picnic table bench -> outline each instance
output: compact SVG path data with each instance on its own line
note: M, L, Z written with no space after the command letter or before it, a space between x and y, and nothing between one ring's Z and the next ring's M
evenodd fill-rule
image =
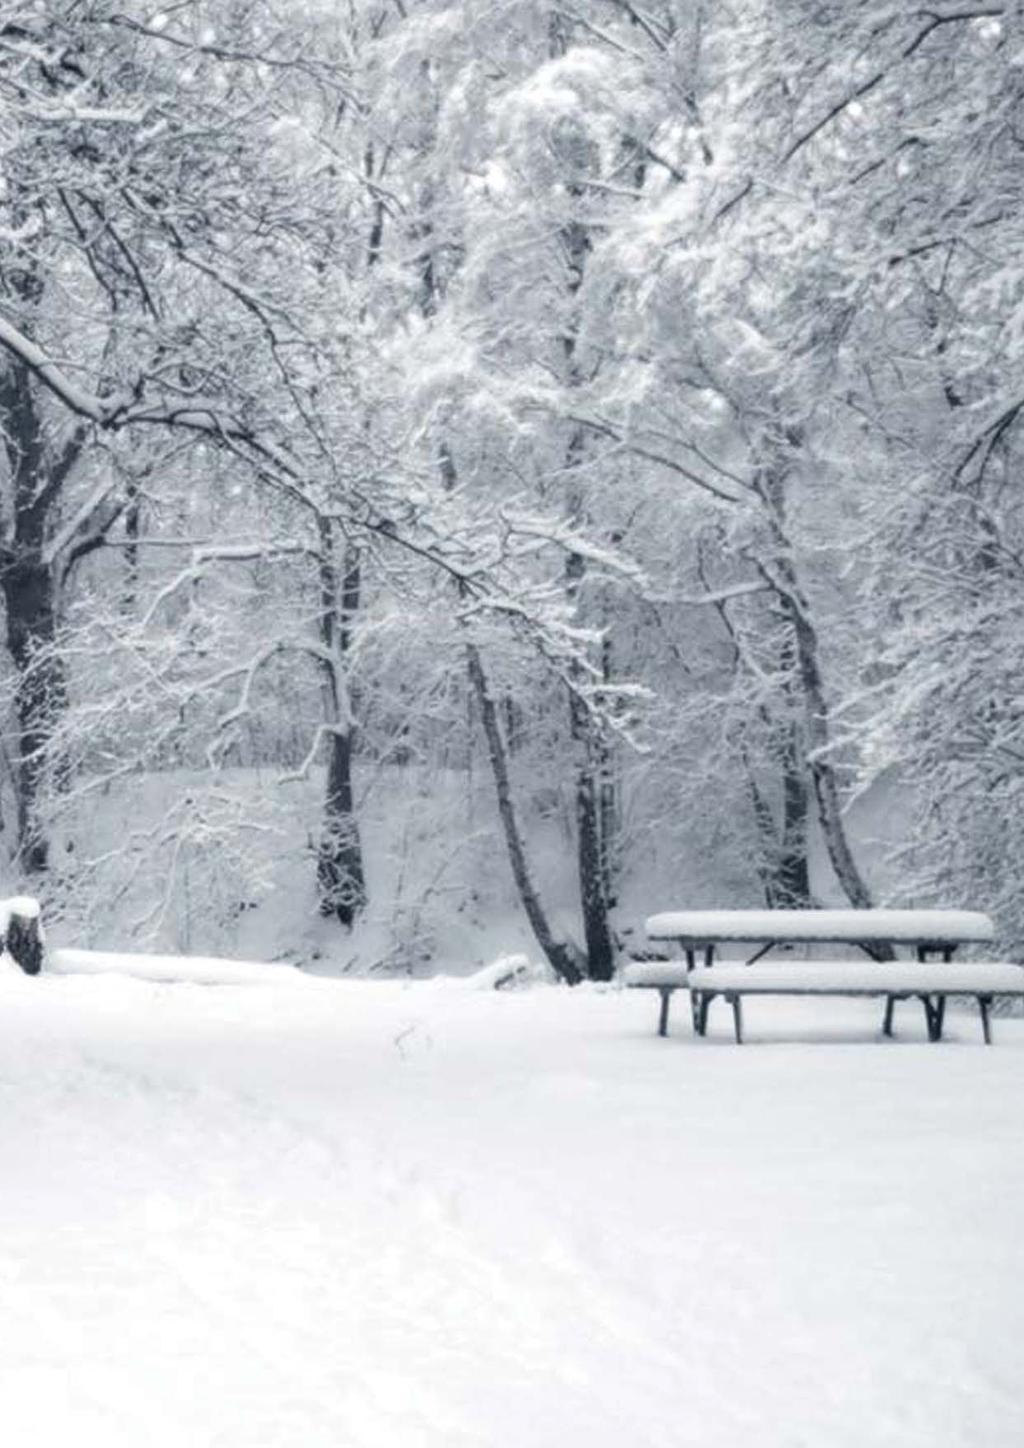
M991 1042L990 1009L996 996L1024 996L1024 968L1004 962L954 962L952 956L960 944L990 942L994 933L991 919L978 912L938 910L877 910L682 911L654 915L645 923L649 939L676 941L683 949L685 960L636 962L625 968L626 985L657 990L661 998L658 1035L667 1035L670 1000L675 989L689 992L695 1034L705 1036L710 1005L719 994L732 1006L736 1042L742 1041L742 998L747 995L878 996L886 999L883 1033L892 1035L894 1002L916 997L924 1007L929 1040L941 1040L947 999L951 995L971 995L977 1000L986 1043ZM768 962L751 969L772 948L801 942L836 943L859 947L867 958L821 961ZM725 943L749 943L760 947L745 963L715 963L715 951ZM915 959L892 959L897 946L913 949Z

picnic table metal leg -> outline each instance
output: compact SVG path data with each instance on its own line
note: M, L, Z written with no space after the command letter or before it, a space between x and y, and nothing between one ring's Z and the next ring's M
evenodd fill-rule
M943 1034L947 997L944 994L935 998L933 1009L935 1014L936 1030L935 1040L941 1041Z
M742 1044L743 1038L742 1007L742 999L737 993L727 997L732 1007L734 1025L735 1039L737 1044Z
M696 1016L696 1026L697 1034L701 1037L706 1037L708 1015L711 1002L714 994L710 992L698 992L695 1000Z
M942 1035L945 1003L945 996L938 996L933 999L930 995L921 994L919 998L922 1003L925 1013L929 1041L934 1042L941 1041Z
M893 1023L895 1000L895 996L889 995L886 999L886 1003L883 1024L883 1034L887 1037L892 1037L893 1033Z
M977 998L982 1024L984 1040L987 1045L991 1045L990 1013L990 1009L992 1001L992 997L979 995Z
M658 1032L659 1037L667 1037L669 1011L672 989L667 987L659 987L660 1005Z

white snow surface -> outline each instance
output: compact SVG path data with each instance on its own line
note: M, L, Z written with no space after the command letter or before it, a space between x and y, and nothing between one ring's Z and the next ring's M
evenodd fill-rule
M661 912L647 918L645 928L650 940L670 939L723 940L755 942L765 940L816 941L914 941L985 942L994 938L994 925L987 915L975 911L922 909L812 910L706 910Z
M999 1020L996 1047L979 1045L975 1017L952 1012L947 1045L925 1043L923 1022L908 1019L898 1047L879 1043L877 1002L751 1001L746 1022L758 1049L737 1050L725 1036L695 1043L681 1022L666 1041L653 1036L646 993L610 988L483 990L448 980L409 983L312 979L288 970L222 988L141 980L130 974L0 976L0 1386L5 1442L47 1448L595 1448L1017 1448L1024 1436L1018 1348L1024 1334L1024 1154L1020 1149L1024 1021Z

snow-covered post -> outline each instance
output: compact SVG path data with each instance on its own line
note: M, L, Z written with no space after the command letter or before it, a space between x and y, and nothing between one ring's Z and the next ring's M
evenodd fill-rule
M31 897L14 897L0 902L0 932L4 948L26 974L35 975L40 972L43 962L43 933L41 923L39 902Z

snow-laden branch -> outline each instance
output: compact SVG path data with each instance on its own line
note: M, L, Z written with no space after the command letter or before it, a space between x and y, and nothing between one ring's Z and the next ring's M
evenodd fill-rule
M46 104L23 104L19 112L30 119L45 123L89 123L137 127L144 124L150 113L150 107L135 107L124 110L76 103L72 97L58 103Z
M104 398L78 385L35 343L6 318L0 315L0 345L26 366L33 375L74 413L104 429L120 431L132 425L162 426L199 432L218 442L249 449L254 459L274 468L293 485L304 481L305 472L299 461L220 408L216 402L192 398L187 402L150 403L128 394Z
M235 704L218 717L215 727L215 736L205 751L211 768L216 768L218 751L224 734L234 725L252 715L252 692L259 675L269 662L283 654L296 653L314 658L317 662L330 668L335 668L338 662L329 649L312 641L297 639L276 638L270 641L244 663L228 667L204 679L192 692L192 697L240 679L242 684ZM337 725L338 731L347 726L342 722Z
M42 560L47 567L51 566L59 555L71 544L90 519L106 500L115 487L115 482L110 476L104 476L80 505L48 542L42 552Z
M979 470L979 476L984 473L990 454L1004 435L1012 428L1024 411L1024 398L1018 398L1008 405L1002 407L996 417L979 432L964 453L954 472L954 477L958 482L962 479L972 461L980 454L982 459Z
M212 562L245 562L261 560L275 560L280 558L300 556L319 557L318 550L307 544L296 541L270 542L253 541L248 543L222 545L218 544L206 544L195 547L193 555L193 566L200 567Z
M991 4L946 10L922 7L910 13L909 19L923 22L908 41L872 73L845 93L811 124L798 134L780 155L777 164L780 169L785 167L816 137L826 130L857 103L872 92L896 70L913 56L937 30L944 26L1005 17L1007 10L1006 4ZM749 175L712 215L711 224L716 225L754 191L755 178Z
M501 517L511 534L533 539L543 544L550 544L580 558L612 574L616 574L642 589L646 583L646 575L640 565L623 553L602 547L565 520L537 515L522 514L510 509L501 509Z
M126 399L105 400L74 383L58 365L36 344L0 314L0 345L25 365L32 374L78 416L104 427L110 427L126 403Z
M163 604L182 588L201 579L209 565L215 563L248 562L299 557L318 557L316 550L301 542L256 542L232 545L206 544L193 547L190 562L158 590L139 625L144 629L150 625ZM142 546L143 540L130 540L133 546Z
M578 414L569 414L569 421L616 443L625 451L663 467L690 482L721 501L736 504L747 500L749 495L744 484L721 468L717 468L725 481L720 483L696 471L677 458L638 441L623 430L606 420Z
M215 402L149 402L133 393L107 399L78 386L45 352L8 320L0 316L0 345L30 369L40 382L73 412L103 430L116 431L143 425L190 430L225 448L253 470L261 480L321 518L326 514L310 493L308 469L298 457L218 407ZM386 541L448 575L457 585L468 606L518 618L534 627L544 627L543 618L496 587L478 558L453 556L450 540L415 533L411 523L408 529L399 528L390 516L381 516L367 500L348 498L345 524ZM195 558L158 591L141 623L149 626L162 604L211 561L257 557L269 551L248 546L210 551ZM675 468L724 501L737 502L736 498L675 463ZM644 452L606 425L587 419L581 421L643 456ZM311 550L285 545L284 550L300 554Z
M741 583L703 594L691 595L680 594L660 595L651 598L650 601L685 606L710 606L717 607L736 599L775 590L775 584L766 580Z
M322 742L327 736L343 735L349 732L351 723L333 723L323 722L318 725L306 755L297 768L279 776L276 782L280 785L305 781L315 761Z
M297 47L289 54L284 54L269 44L260 49L244 49L220 42L212 37L199 39L176 34L163 23L156 23L156 18L147 23L124 14L116 14L104 20L108 25L129 30L150 40L168 45L193 54L201 54L226 63L286 70L298 70L313 74L322 80L333 80L338 89L343 89L340 84L341 73L338 68L311 58L304 47Z
M207 748L207 759L212 769L217 765L217 752L221 736L232 726L251 714L251 695L257 676L264 666L281 652L281 642L274 640L257 652L246 664L224 672L213 681L214 687L219 682L226 682L234 678L241 677L243 681L241 691L235 705L219 717L216 723L216 735ZM209 687L209 681L205 681L204 687Z
M913 17L925 21L915 34L890 61L848 92L814 123L797 136L781 157L781 165L785 165L816 136L824 130L855 103L873 90L899 65L912 57L935 31L945 25L969 22L982 19L999 19L1005 14L1006 7L1001 4L944 11L920 8Z

